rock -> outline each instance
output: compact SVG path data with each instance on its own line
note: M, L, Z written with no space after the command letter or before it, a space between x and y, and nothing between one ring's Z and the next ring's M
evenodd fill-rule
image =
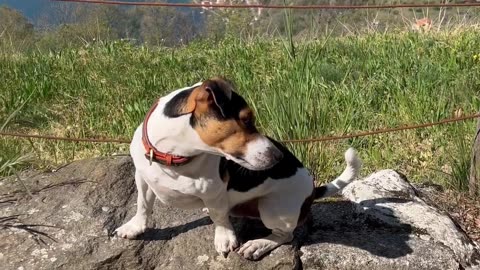
M453 220L449 218L447 214L441 212L437 209L428 205L418 196L414 187L407 181L406 177L392 170L384 170L373 174L364 181L354 183L343 190L343 195L352 201L357 203L357 210L367 215L372 218L396 227L411 227L413 232L417 235L422 236L430 236L425 239L432 238L433 241L440 243L450 248L453 252L457 260L463 265L467 265L479 258L475 245Z
M26 172L20 174L33 194L31 199L14 178L3 179L0 189L0 265L5 269L202 269L303 269L408 269L458 269L462 267L472 267L478 254L473 244L449 218L417 197L413 188L399 175L392 171L382 171L352 184L344 191L344 195L351 200L328 200L313 205L311 218L307 225L297 230L295 239L291 244L282 246L257 262L248 261L232 252L226 259L215 252L213 242L213 225L208 216L200 210L186 211L162 206L157 202L151 224L152 228L136 240L119 239L111 235L113 230L133 216L135 211L136 191L133 177L134 169L129 156L86 160L72 163L52 173ZM241 242L269 234L259 221L243 219L234 219L234 225ZM423 211L421 219L416 213Z
M477 267L479 258L478 248L454 222L447 215L428 205L416 195L416 190L408 182L404 176L392 170L384 170L373 174L365 179L352 183L343 190L342 195L351 201L347 202L333 202L331 208L320 208L316 205L312 207L313 227L309 235L301 248L302 255L301 259L304 269L363 269L368 265L368 269L462 269L466 267ZM334 216L324 210L331 212L333 211L338 213Z

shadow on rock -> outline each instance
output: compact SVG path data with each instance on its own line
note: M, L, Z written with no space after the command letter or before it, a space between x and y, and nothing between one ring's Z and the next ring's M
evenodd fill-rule
M387 258L397 258L405 256L413 252L412 248L409 246L408 241L413 230L412 226L408 224L402 224L399 220L397 224L386 224L367 215L356 212L357 204L349 201L341 201L339 202L320 202L312 206L312 214L310 222L304 227L303 239L299 239L300 245L304 246L315 245L324 243L345 245L361 249L375 255ZM394 217L392 209L376 205L376 211L380 211L391 218ZM396 198L384 198L378 200L378 203L383 202L389 202L402 203L408 201ZM364 212L368 213L369 209Z
M349 201L338 201L336 202L321 202L313 205L311 219L306 225L297 229L295 239L291 244L297 249L303 246L315 245L324 243L344 245L359 248L375 255L387 258L398 258L414 252L407 243L414 229L408 224L386 224L379 220L374 219L368 215L368 209L363 215L356 212L357 204ZM162 228L151 228L136 239L147 241L161 241L170 240L181 234L197 228L213 224L209 216L205 216L181 225ZM231 218L240 243L244 243L249 240L266 237L271 231L264 226L260 220L244 218ZM409 201L397 198L376 199L374 203L381 203L390 202L401 203ZM392 210L388 208L376 205L375 211L381 211L384 216L394 217Z
M163 228L150 228L143 234L137 237L138 240L151 241L169 240L183 233L185 233L193 229L209 225L213 223L207 215L206 217L201 218L181 225Z

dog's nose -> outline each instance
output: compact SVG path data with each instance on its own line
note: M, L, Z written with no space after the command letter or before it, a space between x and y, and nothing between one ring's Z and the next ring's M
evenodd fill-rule
M271 162L272 163L276 164L279 162L283 159L283 153L276 147L268 147L267 151L269 158L270 156Z

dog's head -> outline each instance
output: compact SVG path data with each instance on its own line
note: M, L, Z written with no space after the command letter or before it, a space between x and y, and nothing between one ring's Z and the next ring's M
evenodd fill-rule
M265 136L258 131L255 125L255 115L244 99L233 90L233 86L228 80L216 77L205 81L200 85L192 89L181 92L167 103L164 110L165 115L172 118L190 114L189 126L196 132L206 148L210 151L226 157L251 170L262 170L270 168L276 164L283 156L282 152Z

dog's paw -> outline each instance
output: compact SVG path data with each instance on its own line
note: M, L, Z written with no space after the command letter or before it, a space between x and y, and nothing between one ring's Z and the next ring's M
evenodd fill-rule
M226 256L230 251L234 251L238 246L238 242L234 231L231 229L226 228L221 226L217 226L215 230L215 247L217 252L224 256Z
M122 238L132 239L145 232L147 227L145 223L135 218L132 218L131 220L115 230L116 235Z
M270 240L264 239L258 239L254 240L251 240L243 244L237 252L245 258L251 260L257 260L263 256L265 254L276 247L277 243L274 242Z
M209 209L207 207L203 207L205 208L202 208L202 212L206 213L204 214L209 214Z

